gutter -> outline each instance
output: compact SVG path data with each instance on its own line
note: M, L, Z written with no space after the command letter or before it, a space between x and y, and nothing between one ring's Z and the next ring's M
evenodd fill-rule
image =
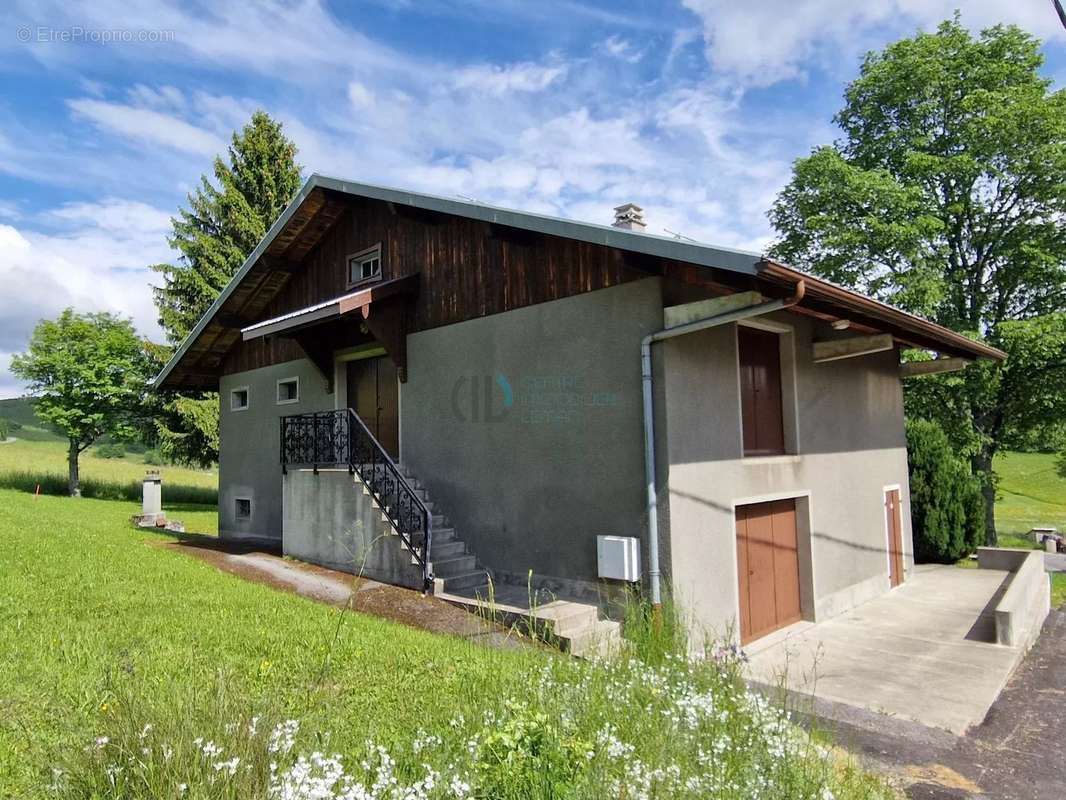
M676 327L659 331L645 336L641 343L641 361L643 400L643 417L646 493L646 506L648 523L649 576L652 604L657 609L661 604L661 572L659 558L658 503L656 485L656 471L653 374L652 367L652 344L669 339L789 308L802 300L805 293L805 283L802 279L795 283L793 296L761 303L712 316Z

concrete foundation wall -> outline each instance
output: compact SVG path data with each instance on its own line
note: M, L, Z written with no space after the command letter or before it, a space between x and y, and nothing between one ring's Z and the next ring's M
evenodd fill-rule
M408 338L409 381L401 386L401 457L428 486L432 495L485 566L525 577L528 573L596 586L596 534L644 537L644 518L639 345L643 336L662 326L660 281L653 278L415 334Z
M222 537L254 536L280 539L282 535L282 476L280 458L280 418L287 415L326 410L333 407L333 395L326 393L325 380L311 362L303 359L274 366L223 376L220 385L219 528ZM277 404L277 380L299 378L299 402ZM231 391L244 387L248 389L248 409L240 411L231 410ZM237 519L236 502L238 498L251 500L251 516L246 519Z
M762 320L785 326L782 358L786 437L791 455L743 458L735 325L724 326L657 344L659 464L665 505L664 562L677 596L698 625L717 636L736 629L738 590L734 510L737 505L791 497L796 498L800 556L801 604L805 619L826 619L890 589L884 495L886 488L900 488L906 570L913 566L902 394L895 351L820 364L811 362L812 320L782 313Z
M411 564L411 553L401 547L399 538L395 536L359 480L345 470L320 470L317 475L310 470L291 470L283 479L283 550L286 555L387 583L415 588L423 586L421 568Z

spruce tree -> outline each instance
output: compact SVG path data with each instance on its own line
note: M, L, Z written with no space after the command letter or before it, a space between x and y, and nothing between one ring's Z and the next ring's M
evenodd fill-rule
M172 222L172 233L167 242L181 254L176 263L157 264L150 268L163 276L163 286L153 287L154 300L170 347L176 347L185 339L299 189L301 177L294 143L283 134L281 125L263 111L255 111L248 126L233 134L227 160L215 157L212 182L206 174ZM184 463L208 464L218 458L218 397L212 393L196 393L158 399L152 429L144 432L148 440L157 444L166 458ZM154 353L161 367L173 350Z
M296 147L283 133L281 125L264 112L257 110L242 131L233 133L227 163L220 157L214 158L214 184L204 175L197 190L188 197L189 208L180 209L177 217L172 219L173 234L167 240L181 255L176 264L158 264L151 268L164 276L164 285L153 289L160 322L171 344L178 345L196 324L295 194L300 186L300 167L295 163Z

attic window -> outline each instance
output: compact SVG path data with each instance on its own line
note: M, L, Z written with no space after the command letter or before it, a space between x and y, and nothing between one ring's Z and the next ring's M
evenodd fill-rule
M362 283L380 279L382 273L381 254L381 246L379 244L358 253L349 256L347 260L347 279L349 288Z
M249 388L245 386L233 389L231 392L231 411L242 411L248 409L249 405Z

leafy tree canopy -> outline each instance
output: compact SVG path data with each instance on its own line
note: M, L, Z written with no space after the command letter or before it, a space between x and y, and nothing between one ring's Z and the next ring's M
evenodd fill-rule
M908 410L940 420L983 478L988 540L994 541L992 458L997 450L1066 421L1066 349L1066 235L1066 90L1054 92L1041 71L1040 42L1016 27L996 26L973 37L955 16L932 33L921 33L866 57L859 76L846 90L844 108L834 117L844 136L795 163L792 180L776 201L769 215L780 237L771 252L777 257L1005 349L1010 357L1004 365L978 364L955 376L926 378L908 382Z
M79 494L78 456L100 436L107 434L122 438L132 435L147 387L149 376L143 343L138 337L130 321L107 313L77 314L69 307L55 320L42 320L35 329L26 352L13 357L10 371L30 384L29 391L38 398L35 407L36 415L63 433L69 440L69 488L72 495Z

